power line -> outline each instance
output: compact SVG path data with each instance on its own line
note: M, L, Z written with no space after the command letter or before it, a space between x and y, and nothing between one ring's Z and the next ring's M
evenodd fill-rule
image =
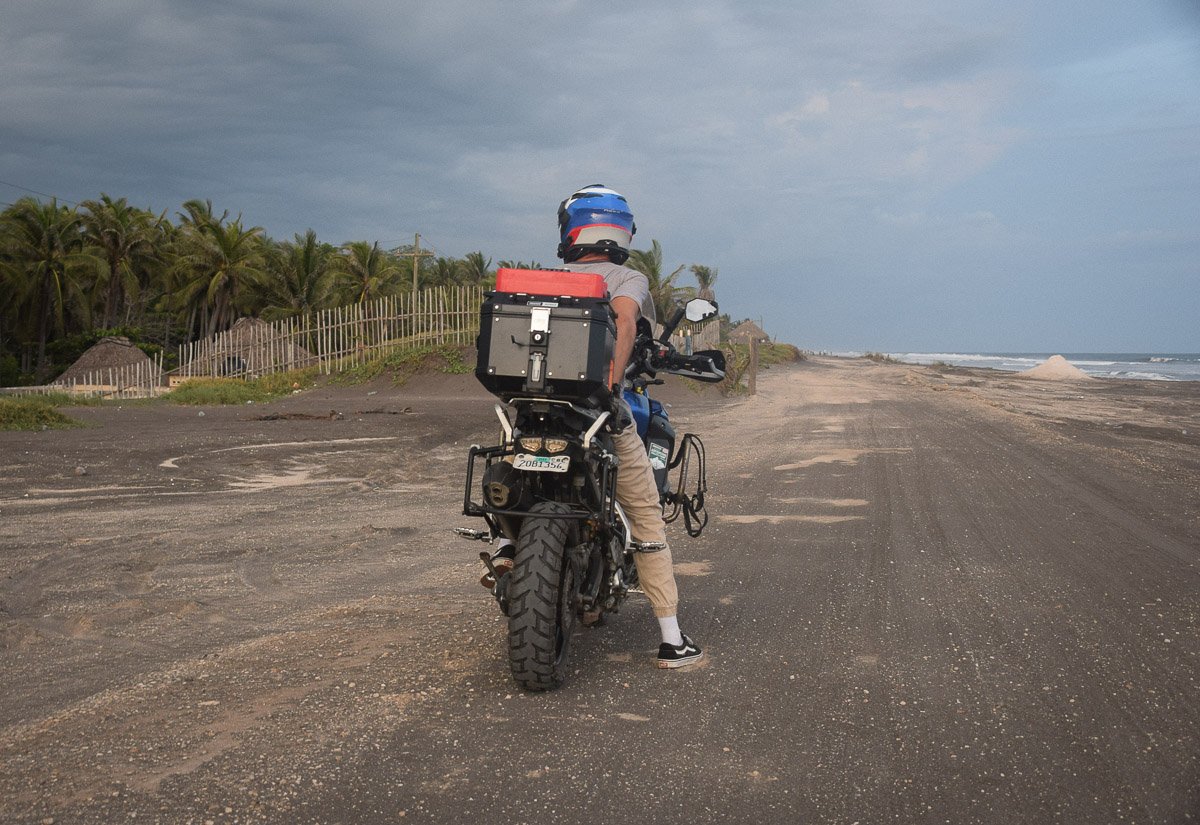
M405 241L387 242L380 241L380 246L390 251L405 246L413 246ZM437 246L433 244L428 243L428 239L424 235L420 235L421 239L426 240L426 247L436 255L437 255Z
M58 202L66 203L77 206L80 205L76 202L55 196L51 194L42 192L5 181L0 180L0 184L41 196L53 199Z

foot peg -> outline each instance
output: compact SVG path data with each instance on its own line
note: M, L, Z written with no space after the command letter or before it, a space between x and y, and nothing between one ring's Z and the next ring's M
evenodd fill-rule
M454 532L458 535L466 539L483 541L491 545L493 538L489 530L479 530L461 527L459 528L454 528Z
M649 553L658 552L664 550L667 546L667 542L631 542L630 545L631 550L636 553Z

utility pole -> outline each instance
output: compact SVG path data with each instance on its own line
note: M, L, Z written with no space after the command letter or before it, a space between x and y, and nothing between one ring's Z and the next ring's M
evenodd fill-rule
M415 235L413 252L409 253L397 253L397 257L412 257L413 261L413 293L416 293L418 286L419 259L423 257L433 257L434 252L420 252L419 241L420 237L419 233Z
M756 395L756 382L758 366L758 356L759 340L757 336L752 336L750 340L750 360L748 380L748 390L750 395Z

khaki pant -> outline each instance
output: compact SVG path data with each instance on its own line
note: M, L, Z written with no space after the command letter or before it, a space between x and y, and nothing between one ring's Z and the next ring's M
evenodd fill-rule
M633 540L640 542L666 542L666 530L652 468L645 447L637 434L635 426L613 436L614 449L619 460L616 490L616 496L629 522ZM634 554L640 586L650 600L655 617L667 617L677 615L678 593L673 571L671 552L669 546L660 551Z

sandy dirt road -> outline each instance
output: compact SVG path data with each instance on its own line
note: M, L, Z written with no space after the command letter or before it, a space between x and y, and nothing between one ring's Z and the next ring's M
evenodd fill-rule
M552 695L522 694L510 681L503 653L504 624L477 581L476 545L454 538L466 445L492 437L492 401L464 377L417 380L405 387L323 388L259 409L134 408L77 410L102 428L54 433L0 434L0 687L0 820L25 823L241 823L719 821L791 822L1184 823L1200 814L1200 387L1129 382L1046 383L987 373L823 359L760 375L758 397L726 402L670 391L677 430L701 433L708 448L711 526L698 541L673 531L685 629L707 649L704 663L675 673L652 667L657 639L648 605L638 596L607 626L577 634L574 679Z

